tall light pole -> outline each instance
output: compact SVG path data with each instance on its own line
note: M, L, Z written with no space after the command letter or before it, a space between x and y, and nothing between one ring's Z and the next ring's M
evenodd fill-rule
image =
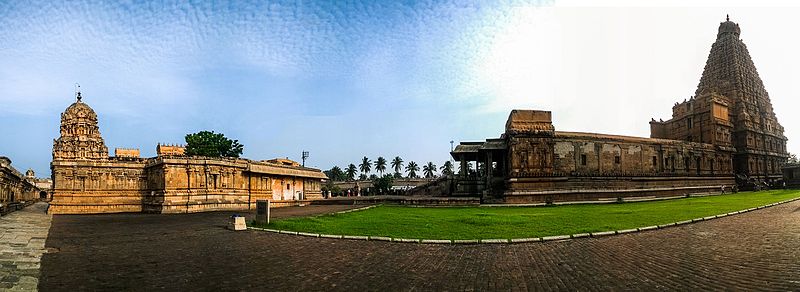
M302 162L302 167L306 166L305 165L305 161L309 156L309 152L307 151L302 151L302 156L301 154ZM302 181L302 191L300 196L298 197L302 200L305 199L305 184L306 180L304 178Z
M454 169L455 169L454 161L452 153L454 149L454 141L452 140L450 141L451 147L450 155L449 153L451 165L452 168L451 173L455 173Z

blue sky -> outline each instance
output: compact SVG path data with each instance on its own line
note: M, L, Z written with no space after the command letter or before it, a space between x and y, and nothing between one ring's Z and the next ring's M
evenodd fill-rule
M628 7L620 4L594 8L578 2L494 1L382 1L250 2L0 1L0 126L0 155L9 156L18 169L32 168L41 176L49 175L52 141L58 134L59 115L74 99L74 83L80 82L85 102L97 111L107 147L139 148L145 157L154 156L156 143L182 143L184 134L206 129L221 132L245 145L244 157L255 159L286 157L298 160L303 149L312 152L308 165L326 169L358 162L363 155L371 158L400 156L409 161L441 163L448 159L449 141L477 140L500 135L509 111L515 107L553 110L556 129L649 136L649 118L669 118L672 104L693 94L719 23L727 12L742 26L742 33L791 141L799 132L789 132L794 118L784 109L798 93L791 85L800 73L788 66L800 62L794 54L795 42L787 46L764 36L791 26L797 8L771 7ZM789 151L800 152L800 144L790 144Z

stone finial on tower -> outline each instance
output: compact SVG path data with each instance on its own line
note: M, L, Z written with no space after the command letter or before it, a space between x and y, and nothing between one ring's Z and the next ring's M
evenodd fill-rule
M76 89L76 95L77 101L79 101L80 102L82 98L80 90L80 85L77 83L75 83Z
M726 21L730 21L729 16L729 14L726 14Z

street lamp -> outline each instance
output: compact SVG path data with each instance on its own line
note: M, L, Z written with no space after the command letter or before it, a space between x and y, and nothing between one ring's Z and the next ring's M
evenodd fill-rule
M452 153L454 149L454 141L452 140L450 141L451 147L451 153L449 155L450 157L451 167L454 171L455 166L454 163L454 161ZM452 169L451 172L453 172Z

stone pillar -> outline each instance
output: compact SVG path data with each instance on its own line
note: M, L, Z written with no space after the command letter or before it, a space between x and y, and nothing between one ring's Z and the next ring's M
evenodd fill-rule
M486 188L489 189L491 184L492 172L492 151L487 151L486 160L486 185L487 183Z
M256 208L257 210L256 217L255 221L260 224L269 224L270 208L270 201L268 200L257 200L256 203Z
M467 167L467 162L464 154L461 154L460 156L460 160L461 166L460 170L462 178L466 178L468 174L466 167Z

